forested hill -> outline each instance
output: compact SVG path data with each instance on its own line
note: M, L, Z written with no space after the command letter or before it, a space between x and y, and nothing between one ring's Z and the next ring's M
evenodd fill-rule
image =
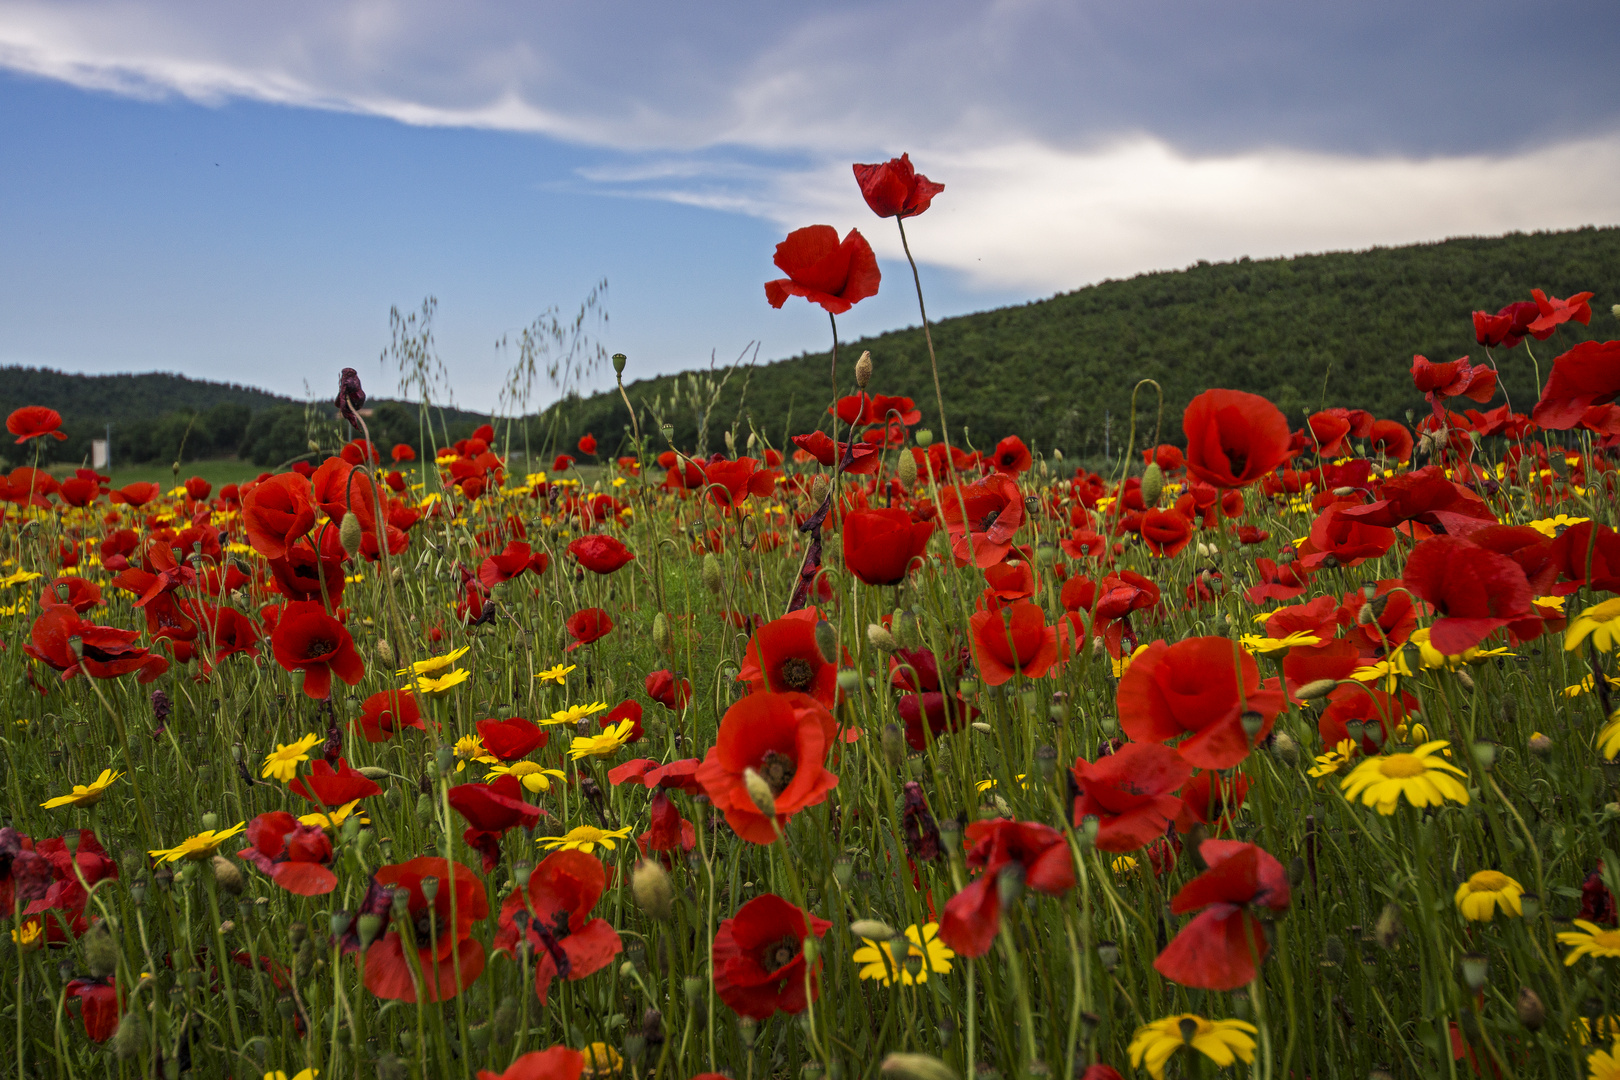
M1411 388L1409 372L1414 352L1438 361L1485 353L1474 340L1470 312L1528 299L1536 286L1555 296L1594 291L1592 326L1567 325L1548 343L1530 341L1544 377L1554 354L1581 338L1620 336L1609 306L1620 299L1620 227L1444 241L1396 248L1215 264L1106 282L1028 304L943 320L932 328L952 432L968 426L972 443L983 448L1014 432L1036 446L1081 455L1100 454L1107 430L1115 452L1127 433L1131 389L1142 378L1156 378L1166 392L1166 436L1178 440L1181 408L1194 394L1215 385L1263 393L1280 405L1297 425L1302 410L1328 405L1354 406L1396 419L1423 401ZM824 417L830 398L828 353L801 356L733 374L711 412L709 450L740 415L780 446L786 433L807 431ZM938 428L937 412L922 331L912 328L841 344L839 384L848 393L860 351L870 349L876 368L872 391L914 397L927 427ZM626 388L645 425L658 422L649 407L660 399L678 445L691 447L698 426L692 406L671 407L672 393L686 375L637 381ZM564 405L565 437L588 431L616 442L628 415L615 392ZM1514 407L1527 410L1535 395L1535 377L1526 348L1494 351ZM1137 400L1150 431L1155 407L1150 387ZM909 278L891 274L882 288L911 290Z

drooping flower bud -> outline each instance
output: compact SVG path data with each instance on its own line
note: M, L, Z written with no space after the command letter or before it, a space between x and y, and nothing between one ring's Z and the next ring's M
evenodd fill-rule
M880 1071L887 1080L957 1080L956 1073L942 1060L931 1055L918 1053L890 1053L882 1061Z
M884 626L875 623L867 625L866 632L868 643L875 649L886 654L894 651L900 647L893 634Z
M825 663L836 664L839 658L838 651L838 636L837 629L829 620L820 619L815 626L815 639L818 649Z
M1531 1032L1539 1030L1545 1022L1546 1010L1542 1001L1535 991L1528 987L1522 987L1515 1003L1515 1010L1520 1023Z
M873 373L873 364L870 351L863 351L855 365L855 380L858 388L863 389L868 385Z
M1141 482L1140 493L1144 506L1149 509L1156 507L1164 487L1164 472L1158 463L1155 461L1148 464L1144 470Z
M335 406L346 421L353 427L362 427L359 411L365 404L367 398L356 369L346 367L341 370L338 394L335 400Z
M1295 695L1299 700L1307 701L1321 698L1332 692L1337 684L1335 680L1329 679L1318 679L1305 684L1295 691Z

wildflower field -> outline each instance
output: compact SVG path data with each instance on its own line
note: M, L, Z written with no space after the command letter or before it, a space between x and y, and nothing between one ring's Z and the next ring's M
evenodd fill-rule
M817 224L778 245L770 304L801 298L828 311L835 348L821 423L778 446L745 425L724 433L728 453L689 457L627 392L628 430L590 433L535 472L497 423L458 441L437 440L429 401L417 444L374 445L353 369L336 380L344 431L306 459L239 484L133 482L21 466L0 479L0 664L6 809L0 836L0 1068L27 1077L691 1077L936 1080L1017 1077L1620 1077L1620 716L1613 655L1620 640L1620 340L1558 346L1560 326L1592 321L1591 294L1533 298L1474 318L1478 357L1410 362L1412 411L1379 419L1347 402L1296 418L1210 374L1177 422L1150 381L1139 385L1126 454L1095 472L1007 437L983 454L951 439L948 384L928 404L883 394L883 357L838 355L836 317L880 288L878 262L861 233ZM904 229L942 191L903 159L854 169L868 205ZM24 405L6 423L26 454L63 437L57 413ZM1504 401L1498 369L1532 367L1539 399Z

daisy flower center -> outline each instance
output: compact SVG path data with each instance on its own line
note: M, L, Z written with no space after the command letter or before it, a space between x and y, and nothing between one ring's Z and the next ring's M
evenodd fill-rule
M1395 754L1389 756L1380 763L1380 772L1387 777L1404 779L1420 775L1426 771L1426 766L1422 758L1414 754Z

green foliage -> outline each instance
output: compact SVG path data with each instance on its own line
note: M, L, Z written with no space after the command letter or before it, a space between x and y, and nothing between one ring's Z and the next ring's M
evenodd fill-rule
M1470 312L1527 299L1532 286L1558 296L1595 291L1593 327L1565 326L1560 343L1613 335L1607 308L1620 292L1620 228L1584 230L1459 239L1404 247L1197 266L1106 282L1037 302L940 321L932 330L953 439L966 426L971 443L983 449L1015 431L1032 446L1086 457L1121 449L1129 431L1130 390L1141 378L1156 378L1166 390L1164 437L1179 441L1179 414L1191 396L1216 385L1269 395L1298 425L1303 412L1344 403L1396 420L1421 403L1408 374L1414 352L1438 361L1486 352L1474 340ZM724 430L739 416L780 447L788 434L806 432L827 416L830 355L818 352L766 365L731 380L714 406L710 430ZM923 412L922 427L940 427L921 328L910 328L842 344L839 357L840 388L853 389L852 368L862 350L870 350L876 365L873 391L911 396ZM629 419L616 390L561 406L560 446L592 431L610 451ZM1509 403L1525 412L1537 395L1535 370L1525 346L1495 353ZM685 374L638 381L626 386L644 428L658 423L650 406L659 395L668 403ZM677 446L693 446L698 427L690 411L671 414ZM1151 439L1155 404L1138 398L1139 423ZM1543 379L1553 353L1537 351ZM895 277L887 288L910 288Z

